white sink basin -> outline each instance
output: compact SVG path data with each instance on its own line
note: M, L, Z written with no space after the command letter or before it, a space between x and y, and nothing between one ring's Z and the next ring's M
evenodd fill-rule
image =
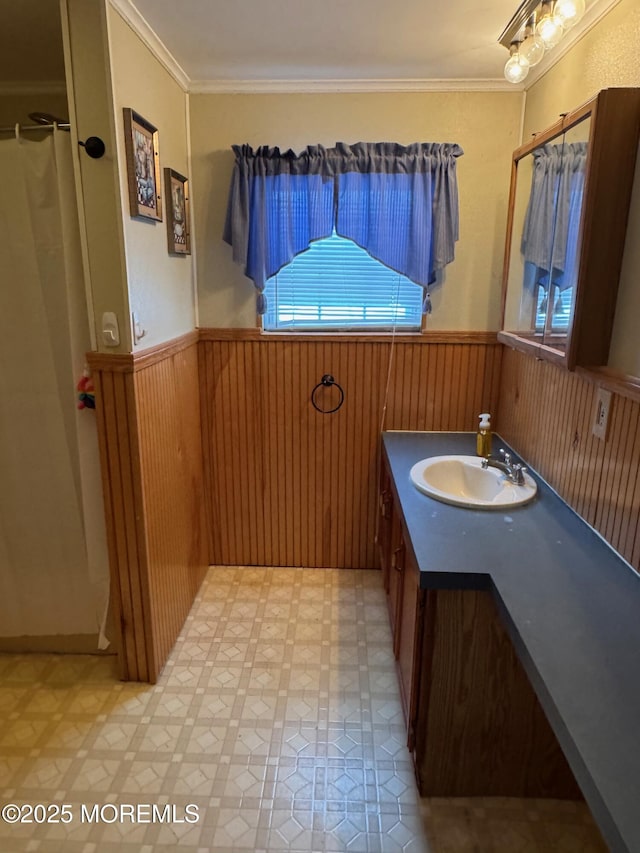
M449 504L478 509L500 509L525 504L533 499L537 491L537 486L534 480L525 472L525 485L517 485L509 481L501 471L491 467L483 469L481 457L452 455L427 458L420 461L413 466L410 473L411 480L418 489L433 498Z

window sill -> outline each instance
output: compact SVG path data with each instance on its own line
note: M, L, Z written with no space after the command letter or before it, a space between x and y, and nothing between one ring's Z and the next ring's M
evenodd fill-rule
M235 340L252 341L265 343L277 341L290 341L316 343L321 342L378 343L389 343L436 344L471 344L486 345L497 344L497 333L484 331L441 331L433 330L397 333L387 332L330 333L326 332L315 333L287 332L264 332L258 328L200 328L200 340L226 341Z

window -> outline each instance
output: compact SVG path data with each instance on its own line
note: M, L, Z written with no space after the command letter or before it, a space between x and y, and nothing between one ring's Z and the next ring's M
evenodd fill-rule
M552 329L556 330L568 330L571 311L573 291L573 286L572 286L558 293L553 309ZM547 291L541 287L538 290L538 300L536 310L536 318L535 327L536 331L543 332L545 328L547 313Z
M349 239L342 238L334 232L330 237L312 242L308 250L297 256L266 282L267 313L263 316L264 329L268 331L289 330L363 330L400 328L404 331L421 329L423 289L405 277L383 265Z
M237 158L231 180L223 239L232 246L234 258L257 289L256 307L268 330L389 328L420 329L422 310L429 311L428 288L454 256L454 245L458 238L458 212L456 160L463 152L456 143L414 143L408 146L385 142L347 144L338 142L335 147L309 146L301 154L263 146L254 151L249 145L232 147Z

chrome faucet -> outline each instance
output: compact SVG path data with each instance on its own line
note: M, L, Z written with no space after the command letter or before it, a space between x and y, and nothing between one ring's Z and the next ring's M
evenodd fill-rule
M493 467L503 472L508 480L517 485L525 485L524 473L528 469L519 463L515 463L511 461L511 454L502 449L499 451L502 458L501 460L494 459L490 457L482 459L482 469Z

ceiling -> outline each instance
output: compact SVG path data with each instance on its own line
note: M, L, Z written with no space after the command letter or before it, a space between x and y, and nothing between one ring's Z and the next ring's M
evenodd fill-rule
M455 0L404 0L403 4L381 0L249 0L109 0L134 27L152 49L167 59L185 85L193 92L235 86L267 90L275 84L337 88L362 83L367 87L441 88L466 86L511 88L501 76L508 52L496 41L517 9L518 0ZM0 60L0 89L18 81L23 85L65 81L58 0L0 0L1 39ZM618 0L587 0L588 10L583 23L569 33L575 38L590 16L592 22ZM551 56L535 69L537 77L554 61Z
M500 80L507 53L496 41L518 5L510 0L460 0L444 3L433 0L404 0L403 4L380 0L251 0L131 0L139 11L192 81L269 80L307 81L354 80L436 80L449 79Z
M506 51L496 41L514 10L510 0L480 0L480 5L464 0L444 4L431 0L406 0L402 4L378 0L232 0L109 0L134 24L146 25L158 37L191 81L314 81L501 80ZM0 55L0 82L36 83L65 80L58 0L0 0L0 18L3 28Z

